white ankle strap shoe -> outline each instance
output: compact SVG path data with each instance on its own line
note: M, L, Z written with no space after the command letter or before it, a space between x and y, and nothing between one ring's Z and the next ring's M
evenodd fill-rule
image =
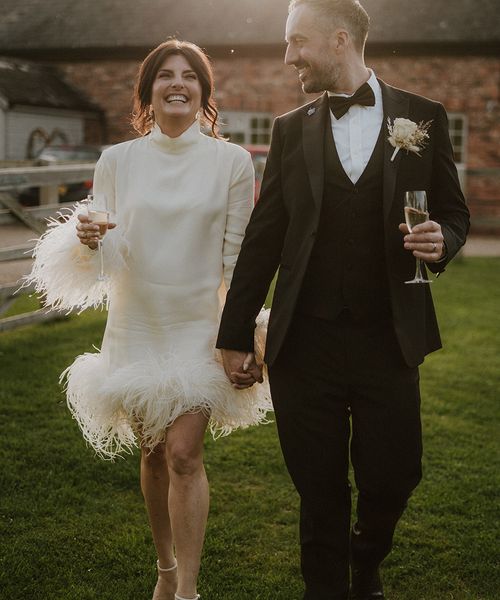
M177 567L177 561L172 567L166 568L161 568L159 564L159 560L157 560L157 568L159 572L170 572L176 569Z

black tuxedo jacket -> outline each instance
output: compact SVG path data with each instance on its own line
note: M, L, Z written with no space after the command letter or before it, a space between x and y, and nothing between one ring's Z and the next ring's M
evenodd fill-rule
M276 359L290 325L317 231L324 188L324 137L330 125L327 93L322 97L275 120L270 149L262 184L260 197L249 222L226 301L216 347L247 351L252 351L255 320L277 269L278 273L268 330L265 359L269 366ZM430 218L441 225L447 249L446 260L427 266L432 272L441 272L464 243L469 225L469 214L460 187L449 138L446 112L440 103L394 88L379 80L382 89L384 116L383 206L386 261L394 328L406 363L411 367L420 364L426 354L442 347L429 285L405 285L404 281L413 277L415 260L411 252L404 249L399 224L404 221L403 200L405 190L427 190ZM403 116L417 123L431 121L428 143L419 155L400 150L391 162L394 149L388 142L387 120Z

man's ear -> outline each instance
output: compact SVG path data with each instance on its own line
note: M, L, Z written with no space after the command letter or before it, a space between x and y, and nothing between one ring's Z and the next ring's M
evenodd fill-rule
M347 48L351 42L350 36L347 30L338 28L334 31L331 36L331 42L333 49L337 52L345 52Z

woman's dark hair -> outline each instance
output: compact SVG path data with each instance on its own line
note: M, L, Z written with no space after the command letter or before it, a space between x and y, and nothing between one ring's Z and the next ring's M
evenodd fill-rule
M154 123L154 117L151 113L150 109L152 94L152 87L158 72L167 57L173 55L180 55L184 57L198 77L202 92L201 99L202 123L210 127L213 136L219 138L218 112L214 96L214 81L212 67L208 57L197 45L187 41L181 41L174 38L167 40L151 51L141 64L134 91L134 107L132 117L132 124L135 130L142 135L149 133Z

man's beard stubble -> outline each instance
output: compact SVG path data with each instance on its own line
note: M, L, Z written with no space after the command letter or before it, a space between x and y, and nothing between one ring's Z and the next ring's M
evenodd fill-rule
M319 69L316 74L310 72L310 79L302 83L302 89L305 94L315 93L320 93L326 91L335 91L340 73L339 65L330 65L328 69Z

